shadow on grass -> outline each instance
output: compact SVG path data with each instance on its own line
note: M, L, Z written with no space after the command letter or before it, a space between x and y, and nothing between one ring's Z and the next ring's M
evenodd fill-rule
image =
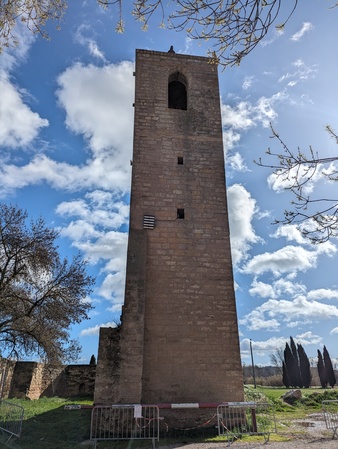
M79 443L90 439L90 429L91 409L66 410L63 406L34 416L23 421L21 438L11 438L7 444L8 434L0 434L0 447L16 449L78 449L86 447L90 449L93 445L84 446Z

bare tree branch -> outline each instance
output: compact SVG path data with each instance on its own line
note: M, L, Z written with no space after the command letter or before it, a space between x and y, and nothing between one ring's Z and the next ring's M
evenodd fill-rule
M264 163L260 157L258 161L253 161L259 166L268 168L273 170L272 176L279 180L285 190L290 191L294 198L292 201L292 210L284 210L284 219L276 220L274 224L297 224L304 237L306 237L313 243L322 243L329 240L330 238L338 236L338 198L320 197L314 196L310 185L320 179L330 182L338 181L338 168L335 167L334 162L338 160L338 156L322 158L310 146L306 154L298 148L294 153L282 139L270 124L272 132L272 138L277 139L282 149L282 153L274 152L269 148L265 153L274 159L275 163ZM338 143L338 137L331 127L327 125L326 129L330 136ZM325 168L328 164L329 168Z
M190 39L209 41L211 46L208 52L211 62L216 62L224 67L240 64L243 58L251 52L266 35L270 28L275 24L276 30L282 30L285 26L298 5L298 0L173 0L168 3L161 0L134 0L130 12L134 15L135 19L141 22L143 30L147 30L149 24L152 19L157 21L157 25L177 31L185 31ZM12 44L18 44L18 40L15 30L16 23L20 21L33 33L38 33L45 37L49 38L44 28L48 19L60 22L67 6L67 0L9 0L5 2L0 0L0 50ZM121 0L96 0L103 8L116 7L119 15L116 25L116 32L124 32L124 7L129 8L130 4L126 4Z
M71 325L86 319L91 306L86 299L95 280L86 274L86 263L78 254L71 262L67 259L61 260L55 244L57 233L54 229L49 229L41 218L26 226L27 214L17 207L0 204L0 354L5 356L36 355L53 362L70 361L77 357L80 348L78 344L69 338Z

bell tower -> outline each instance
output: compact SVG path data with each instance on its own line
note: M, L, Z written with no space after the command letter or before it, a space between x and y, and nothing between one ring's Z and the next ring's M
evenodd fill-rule
M142 50L136 51L134 141L125 299L122 315L122 323L119 329L101 329L94 402L99 403L139 403L146 404L239 401L243 400L243 383L230 246L217 66L206 58L177 54L171 49L168 53Z

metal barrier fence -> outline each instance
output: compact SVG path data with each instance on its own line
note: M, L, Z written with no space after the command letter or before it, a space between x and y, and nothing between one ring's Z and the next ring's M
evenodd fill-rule
M1 400L0 401L0 430L8 436L6 443L13 437L20 437L22 428L22 423L24 415L24 410L22 406Z
M271 433L276 432L276 424L273 407L271 404L267 403L245 402L233 403L229 402L218 406L217 409L218 431L218 436L225 436L229 444L242 435L262 435L267 443Z
M95 442L95 449L98 441L115 440L146 439L152 439L153 448L155 448L155 440L159 441L159 408L156 406L134 405L113 405L111 406L95 406L92 411L90 439Z
M337 434L338 426L338 400L327 400L322 402L324 417L327 429L331 429L333 432L333 440Z
M6 368L0 370L0 399L2 399L4 394L4 390L6 377Z

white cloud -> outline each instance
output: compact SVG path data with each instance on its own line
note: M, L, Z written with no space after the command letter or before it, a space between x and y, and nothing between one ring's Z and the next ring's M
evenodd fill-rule
M244 79L242 86L242 89L245 90L249 89L252 85L255 80L254 76L246 76Z
M79 334L80 337L93 336L98 336L101 327L110 328L108 327L114 328L116 327L116 323L114 322L108 322L106 323L101 324L85 329L83 329Z
M32 33L27 27L26 23L18 20L13 31L13 36L19 43L19 45L12 45L8 47L4 48L0 58L0 71L10 72L16 67L27 59L28 53L32 45L37 38L37 34Z
M88 43L89 50L91 55L97 57L97 58L103 60L101 61L106 61L103 53L99 48L96 42L92 40L91 39Z
M238 265L246 256L252 244L260 241L260 238L256 235L251 223L256 210L256 202L250 195L250 194L242 185L234 184L227 189L227 193L229 214L229 219L231 243L232 257L234 265Z
M312 331L306 331L306 332L299 334L296 335L294 339L297 344L300 344L304 346L312 344L317 344L321 343L322 339L321 337L317 335L312 333Z
M299 41L306 33L310 31L314 28L312 24L309 22L303 22L302 27L301 29L290 37L290 40L295 41Z
M273 283L273 286L275 294L277 298L282 296L283 295L293 296L306 293L306 287L302 283L298 283L288 277L287 279L283 278L279 279Z
M71 239L72 245L81 251L86 259L92 264L104 263L99 274L104 277L101 283L97 282L96 293L111 303L114 310L122 305L124 296L125 272L128 234L118 230L128 223L129 213L129 206L117 198L110 192L96 191L87 194L83 199L61 203L55 211L64 218L72 220L66 226L60 229L60 235Z
M126 253L127 239L127 234L122 232L112 231L101 232L98 238L90 240L73 240L73 246L84 252L85 257L89 259L91 263L96 263L101 260L110 260L110 265L112 270L117 271L123 268ZM68 227L60 232L63 237L68 235ZM122 256L124 260L121 260Z
M129 213L129 206L125 203L117 198L110 192L96 190L96 191L86 194L84 198L67 202L63 202L58 205L56 211L59 214L65 217L77 217L77 221L83 222L103 228L119 229L124 224L128 223Z
M244 325L251 330L258 330L264 328L267 330L271 329L275 330L282 325L280 323L288 324L298 320L298 327L302 325L307 325L315 320L324 320L338 318L338 308L332 305L323 304L316 301L308 301L305 296L300 295L292 300L279 300L271 299L261 305L252 311L239 321L240 324Z
M183 54L189 54L189 53L191 50L191 48L193 41L191 38L187 37L185 39L185 46L183 52Z
M283 92L279 92L269 97L270 98L260 97L257 101L255 105L247 101L241 101L234 106L233 107L227 104L222 104L221 108L222 116L223 135L223 141L225 154L237 145L241 137L241 132L246 131L260 124L262 127L269 127L271 122L272 121L276 120L278 115L275 109L275 105L288 99L287 95Z
M278 349L284 347L287 340L287 338L283 337L272 337L264 341L252 341L252 349L254 354L263 356L274 352ZM246 355L250 354L250 339L246 338L241 341L240 345L242 354Z
M22 93L10 82L7 76L3 72L0 76L0 145L6 147L14 148L28 146L38 135L41 128L48 126L48 120L40 118L39 114L34 112L25 104Z
M285 101L287 99L287 95L283 92L279 92L268 98L263 96L258 99L255 105L247 101L241 101L233 107L226 104L222 104L222 117L223 127L230 127L235 130L240 130L242 131L247 130L260 124L264 127L269 127L270 122L277 118L277 113L274 108L275 104Z
M318 289L309 291L307 296L309 300L316 300L314 299L321 300L330 300L334 299L334 300L338 299L338 290L327 289L321 288L323 289Z
M105 278L98 290L99 294L104 298L113 302L113 307L117 306L122 306L124 299L125 271L121 271L114 273L109 273Z
M227 155L228 151L234 148L239 141L241 136L240 137L240 133L236 132L232 129L227 129L229 130L223 131L223 144L224 148L225 158L227 161Z
M130 189L130 169L123 170L116 166L115 160L107 153L95 159L88 160L86 165L73 165L55 161L45 155L38 155L25 165L19 166L12 164L3 164L0 168L1 183L0 188L0 192L4 195L11 191L31 185L38 185L44 182L53 188L70 192L79 191L85 189L93 189L97 188L106 189L110 189L125 192ZM125 166L129 168L129 163Z
M268 46L266 45L271 45L277 39L282 36L283 36L284 32L284 29L280 28L274 28L273 32L273 36L271 39L267 40L268 39L264 39L259 43L263 46L262 47Z
M265 356L269 354L273 353L280 348L284 349L287 342L289 342L289 337L281 337L272 337L266 340L260 341L259 340L251 341L252 348L254 355ZM312 344L319 344L322 340L320 336L312 334L312 332L308 332L298 335L294 338L295 342L303 345L304 346ZM245 356L250 355L250 339L246 338L241 341L240 345L241 349L241 353Z
M241 172L248 171L248 169L245 163L243 158L239 152L230 155L228 153L226 156L226 164L229 169L236 172Z
M268 252L254 256L246 265L243 269L243 272L259 275L270 271L276 275L296 271L306 271L315 268L317 263L318 253L315 251L308 251L301 247L290 245L271 253Z
M234 107L226 104L222 104L222 121L224 127L230 127L234 129L243 130L249 129L255 125L254 117L252 117L252 112L253 106L248 102L242 101Z
M280 297L284 295L292 296L306 293L306 288L303 284L297 283L292 280L282 278L272 282L271 284L267 284L261 281L258 281L256 277L255 277L252 283L252 287L250 288L249 293L253 296L259 296L263 298L268 298L275 299Z
M272 236L272 237L276 238L285 237L287 241L294 241L299 244L304 244L309 243L302 235L299 226L291 224L287 224L285 225L279 226L276 231Z
M278 319L265 317L261 310L257 309L252 311L247 315L241 319L239 319L239 324L244 325L250 330L257 331L262 330L269 331L278 331L280 326Z
M103 52L100 50L98 45L96 41L91 37L86 36L86 33L90 33L92 32L92 28L88 25L86 24L82 24L77 30L74 37L75 42L79 43L79 44L87 47L91 55L103 61L104 62L106 62L106 60Z
M264 283L264 282L259 281L258 282L256 276L252 282L252 286L249 290L250 295L255 296L259 296L263 298L275 298L276 296L273 285Z
M130 160L132 146L133 100L134 89L133 66L132 62L122 62L116 65L112 64L100 68L92 65L84 66L78 63L69 68L58 77L59 88L57 94L59 102L66 112L66 124L72 132L83 135L88 141L91 149L96 156L101 156L109 149L119 165L124 166Z
M1 185L2 195L19 188L44 182L54 188L68 191L93 190L97 188L107 190L125 192L130 189L130 163L132 147L133 111L132 105L134 92L133 64L129 62L123 62L117 65L112 64L99 68L91 65L87 66L76 64L65 71L58 79L60 87L58 93L59 102L66 112L66 123L71 132L82 134L88 143L91 155L84 165L74 165L56 161L43 154L37 155L24 165L4 164L0 167ZM18 95L12 94L14 98L11 102L16 104L16 109L26 120L19 120L21 127L18 132L18 122L15 131L2 130L8 143L18 141L27 142L35 137L39 127L48 124L21 105ZM0 101L4 102L5 97L1 96ZM13 116L15 109L12 105Z
M298 59L292 63L292 66L296 68L291 71L292 72L288 72L280 77L278 80L279 83L286 81L290 87L292 87L300 82L306 81L306 80L315 78L318 72L318 65L307 66L302 59Z
M124 269L126 250L127 240L128 236L127 233L113 230L108 230L107 228L99 229L98 226L90 222L90 220L87 221L79 219L70 223L60 231L60 236L70 238L73 242L73 246L81 250L87 259L92 263L96 263L101 260L109 260L108 271L117 271Z

